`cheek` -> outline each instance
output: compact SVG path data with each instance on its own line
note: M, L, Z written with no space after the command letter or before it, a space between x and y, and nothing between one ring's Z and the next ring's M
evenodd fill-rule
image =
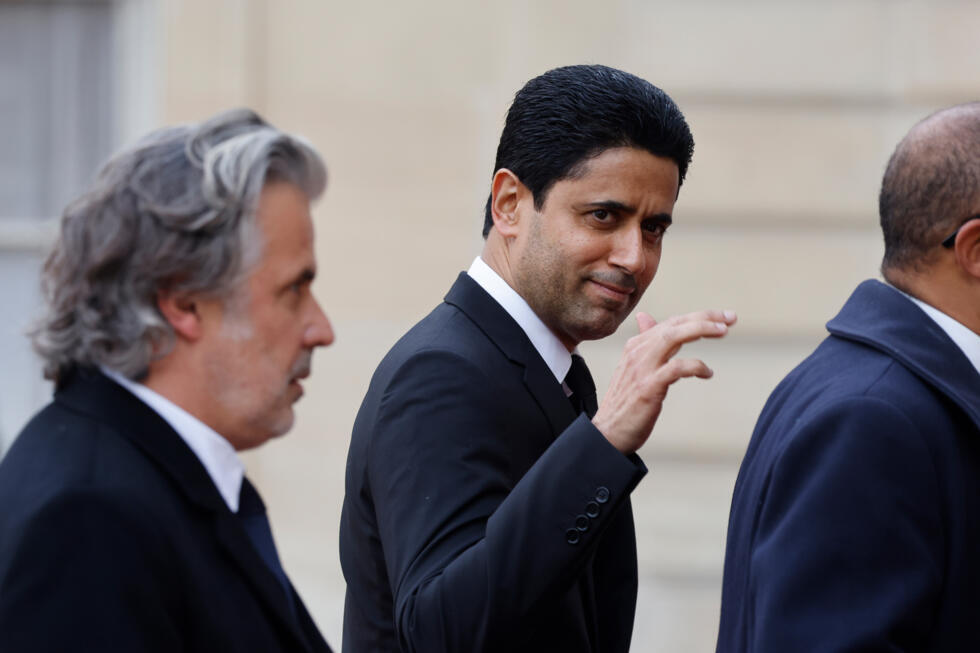
M651 251L647 256L643 272L637 280L638 284L644 289L651 283L658 270L661 257L660 247L658 246L655 251Z
M301 319L298 311L289 310L285 307L281 307L278 311L270 312L255 320L256 347L270 358L282 355L283 351L299 339L297 333Z
M596 237L581 236L556 245L553 258L566 268L576 270L586 267L590 267L597 264L601 265L608 259L612 245L604 239Z

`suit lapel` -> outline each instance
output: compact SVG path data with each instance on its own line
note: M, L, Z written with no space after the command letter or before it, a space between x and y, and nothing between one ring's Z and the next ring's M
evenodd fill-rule
M552 437L557 438L577 416L576 412L560 384L522 329L503 307L465 272L460 274L444 300L466 314L501 351L512 362L524 368L523 383L546 417L552 431ZM582 626L589 639L591 650L598 650L597 618L598 612L595 599L595 582L593 578L593 553L586 562L576 584L586 621Z
M89 369L78 369L63 383L56 394L56 400L111 426L117 433L131 442L173 479L175 487L196 508L212 514L215 536L224 551L237 566L260 600L285 632L289 632L301 651L310 649L286 604L281 585L255 550L238 518L230 511L204 467L183 440L162 417L129 392L99 372Z
M972 420L976 428L980 431L980 376L963 353L940 327L918 307L894 289L878 281L868 280L859 285L837 316L827 324L828 331L837 336L858 341L883 351L955 402Z
M547 365L521 328L500 304L464 271L459 276L445 298L446 302L456 307L468 316L501 351L508 359L524 368L523 382L547 418L555 438L562 433L576 417L574 409Z
M524 377L525 386L546 416L552 428L555 437L561 434L577 416L571 403L565 395L563 389L535 349L528 343L531 350L528 354Z
M99 372L91 369L77 369L56 392L55 400L68 406L77 412L89 415L96 420L107 425L138 448L173 480L178 491L190 502L201 508L212 511L227 507L203 466L187 445L162 417L125 389Z
M309 650L309 645L299 629L299 625L288 608L281 584L256 551L235 515L227 510L215 515L215 532L219 543L230 558L234 561L245 578L266 608L276 619L284 631L288 632L303 650ZM297 609L303 604L294 593Z

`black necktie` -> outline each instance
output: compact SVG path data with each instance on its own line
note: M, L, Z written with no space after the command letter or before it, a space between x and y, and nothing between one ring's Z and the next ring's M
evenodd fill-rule
M598 408L595 384L583 358L577 354L573 354L571 367L565 378L565 383L573 393L569 398L577 412L585 412L591 419L595 414Z
M267 517L264 503L257 491L247 478L243 478L240 495L239 508L237 515L244 527L254 547L267 566L274 574L284 590L290 612L296 617L296 611L289 582L280 562L272 535L270 524Z

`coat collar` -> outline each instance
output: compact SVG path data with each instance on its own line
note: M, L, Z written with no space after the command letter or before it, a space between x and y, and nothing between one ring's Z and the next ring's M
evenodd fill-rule
M875 280L867 280L859 285L836 317L826 325L832 335L866 344L885 353L956 403L980 429L980 376L970 362L942 329L917 306L895 289Z
M267 608L296 641L297 650L309 650L309 645L282 597L282 586L255 550L237 516L230 511L207 472L194 453L163 418L134 395L98 371L90 368L78 368L61 383L55 395L55 401L111 427L113 431L136 446L172 480L175 488L191 503L199 509L213 514L215 534L224 551L235 563ZM297 600L302 619L306 614Z
M565 379L572 365L572 355L557 336L541 319L522 296L513 288L492 268L478 255L466 274L475 281L509 314L527 336L550 369L560 384Z
M574 409L550 370L525 333L504 308L463 271L445 297L446 303L453 305L469 317L509 360L525 368L523 379L525 385L548 419L555 437L562 433L576 417Z
M229 510L207 472L194 453L163 418L133 394L97 370L89 368L78 368L60 385L55 395L55 400L112 427L114 431L132 443L159 466L175 481L175 485L188 500L200 507L210 511Z

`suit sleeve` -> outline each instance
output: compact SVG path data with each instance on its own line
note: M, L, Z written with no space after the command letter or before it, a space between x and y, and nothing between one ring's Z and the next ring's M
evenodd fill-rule
M514 418L501 398L492 395L492 382L472 363L452 353L433 351L420 353L406 362L392 380L381 403L369 459L368 473L394 599L395 621L402 648L407 651L476 651L505 648L532 624L535 610L570 587L602 536L604 529L646 470L640 461L621 455L583 415L567 427L515 486L510 438L504 437Z
M932 607L941 588L944 562L941 503L934 464L921 434L899 410L878 399L860 398L836 404L800 428L774 465L757 526L751 560L749 596L753 598L748 649L761 653L821 651L889 652L922 650L932 624Z
M176 616L167 610L167 587L160 571L171 567L149 525L123 505L85 490L53 500L32 518L16 541L2 543L13 548L11 563L0 579L0 651L58 652L68 650L158 652L181 650Z

